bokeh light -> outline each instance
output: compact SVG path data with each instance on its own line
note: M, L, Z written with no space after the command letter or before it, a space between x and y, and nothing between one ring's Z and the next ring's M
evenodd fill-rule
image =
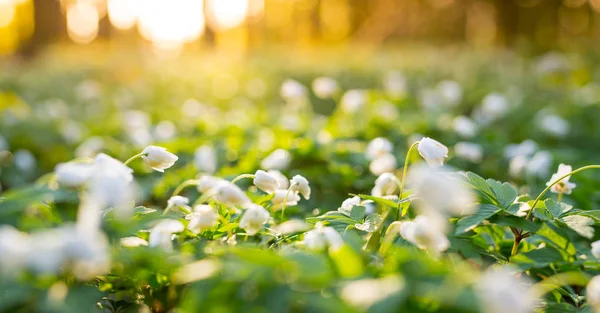
M97 8L93 3L85 1L73 3L67 7L67 26L69 37L76 43L84 44L92 42L98 34L99 26L98 24L99 16Z
M243 23L248 13L249 5L248 0L208 0L207 5L207 21L210 28L216 31L221 31L236 27Z
M141 5L140 0L108 0L107 6L108 14L111 24L116 28L125 30L132 28L136 24L138 16L139 9Z

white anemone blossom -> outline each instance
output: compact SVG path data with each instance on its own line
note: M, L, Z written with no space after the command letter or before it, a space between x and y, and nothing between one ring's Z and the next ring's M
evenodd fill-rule
M172 250L173 246L172 237L174 233L178 233L184 231L185 227L179 220L171 219L163 219L156 224L152 229L149 236L149 247L158 247L164 250Z
M84 185L89 179L93 172L93 164L91 163L75 162L59 163L55 168L55 172L57 181L60 185L72 188L78 188Z
M121 162L105 154L101 153L96 156L93 165L93 172L88 182L88 187L86 195L86 199L87 205L84 207L93 207L103 209L109 207L113 207L117 216L122 218L129 215L134 205L136 189L133 180L132 170Z
M412 221L401 222L399 231L402 238L416 245L421 249L427 250L435 254L437 254L446 250L450 247L450 243L445 234L442 230L445 228L444 225L440 225L441 218L432 218L431 216L423 215L419 215Z
M258 233L262 228L265 223L269 220L270 216L269 212L263 207L253 203L248 204L244 213L240 221L239 227L244 229L248 235L254 235Z
M212 193L216 191L220 186L228 184L229 182L221 178L213 176L207 175L203 175L198 178L197 185L197 190L202 193Z
M291 154L287 150L281 149L277 149L270 154L262 160L261 164L261 168L265 170L269 170L273 169L278 170L282 170L286 169L289 165L291 161Z
M216 225L219 216L213 207L209 205L200 204L193 207L193 212L187 215L186 219L190 221L187 227L188 229L196 234L198 234Z
M189 204L189 199L186 197L175 195L177 196L173 196L168 200L167 204L167 208L177 208L182 207L188 210L188 212L190 208L188 204Z
M333 228L328 226L324 227L318 223L314 229L310 231L305 234L303 242L306 247L311 250L317 251L321 251L327 248L335 250L343 246L344 242L340 234Z
M448 156L448 148L444 145L437 141L428 137L424 137L426 138L421 139L418 145L418 151L419 153L431 167L439 167L443 165L445 160Z
M282 84L280 89L280 93L281 97L288 101L297 99L305 97L307 91L305 86L299 82L295 80L291 79L286 79Z
M289 187L289 181L287 177L281 172L277 170L271 169L273 170L268 170L267 173L269 174L277 180L279 184L279 188L284 189L290 188Z
M591 243L591 251L592 255L598 259L600 259L600 240L596 241Z
M586 298L589 305L593 308L593 312L598 312L600 309L600 275L597 275L590 280L586 288Z
M287 189L279 189L274 192L274 196L271 200L272 204L272 210L278 210L283 207L284 201L286 202L285 206L296 206L301 199L299 193L296 191L291 191ZM286 194L287 196L287 202L286 199Z
M341 205L338 209L338 211L346 215L350 215L351 212L354 206L360 206L361 204L361 198L358 196L354 196L343 201Z
M454 147L454 151L456 155L461 158L469 161L473 163L480 163L483 157L484 152L482 146L478 144L470 142L458 142Z
M380 197L383 196L392 195L395 191L399 189L398 182L399 180L391 173L382 173L375 181L375 185L371 192L372 195Z
M365 154L368 160L373 160L380 156L392 153L394 148L392 142L385 138L381 137L377 137L369 142L366 149Z
M365 90L352 89L345 92L341 99L341 108L343 112L348 113L356 113L359 109L360 111L367 101L367 96Z
M571 176L567 176L551 187L550 191L554 193L563 194L571 194L572 190L576 187L576 184L569 181ZM552 175L551 179L546 183L546 186L549 186L554 183L560 178L572 172L572 168L570 165L566 165L561 163L558 168L558 171Z
M515 271L506 267L501 268L494 268L488 269L484 275L479 280L476 287L478 297L485 313L504 313L508 312L515 313L528 313L532 312L537 301L531 287L531 282L520 276Z
M454 118L452 125L455 132L460 136L466 138L471 138L477 135L479 130L479 126L471 119L465 116L461 116Z
M147 146L142 152L142 159L153 169L159 172L164 172L164 170L169 168L174 165L178 158L175 154L168 152L166 148L162 147L154 146Z
M339 91L339 87L337 82L335 79L328 77L318 77L313 80L312 84L312 88L315 95L319 98L323 99L332 97L336 95Z
M253 182L256 187L269 194L273 194L276 190L280 188L279 180L274 176L262 170L257 170L254 176Z
M369 170L375 175L380 175L389 172L393 172L397 167L397 161L395 156L389 153L387 153L377 157L370 162L369 166Z
M300 175L295 175L290 181L291 190L294 191L298 192L307 200L310 198L311 190L309 183L307 179Z
M204 145L197 148L194 153L194 164L197 169L201 172L211 174L215 173L217 169L217 157L215 149L211 146L207 145Z
M228 182L229 183L222 184L216 189L216 193L215 197L216 201L217 201L223 204L232 206L235 205L244 205L251 202L247 195L236 185Z

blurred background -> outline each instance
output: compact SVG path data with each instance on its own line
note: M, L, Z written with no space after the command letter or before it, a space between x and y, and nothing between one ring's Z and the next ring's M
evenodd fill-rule
M242 53L266 47L281 46L298 49L313 49L321 47L344 47L358 45L366 49L399 42L467 43L478 47L517 46L536 52L566 46L571 47L575 43L592 43L600 38L600 0L327 0L0 0L0 55L18 54L25 56L40 52L50 45L72 42L77 44L102 43L119 43L133 45L150 45L160 51L178 52L184 49L202 49L215 48Z

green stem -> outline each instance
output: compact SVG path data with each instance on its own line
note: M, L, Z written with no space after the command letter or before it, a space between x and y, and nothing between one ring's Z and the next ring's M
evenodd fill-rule
M558 203L562 202L562 199L563 193L559 193L557 197L557 201Z
M291 184L286 193L284 197L284 200L282 206L282 215L281 220L283 223L284 218L284 214L287 203L288 197L294 186L298 184L295 182Z
M124 162L124 165L127 165L133 161L146 155L142 153L138 153L140 154L137 154L133 156Z
M402 200L407 173L411 154L413 150L420 142L421 141L417 141L411 145L407 152L404 165L402 177L400 185L399 196L399 201ZM400 208L398 205L396 220L399 220L401 216Z
M176 188L173 192L172 195L172 197L177 195L185 188L189 186L197 186L199 181L196 179L190 179L183 182L178 186Z
M250 178L254 179L255 177L255 175L253 174L242 174L234 178L231 182L233 184L234 184L238 181L245 178Z

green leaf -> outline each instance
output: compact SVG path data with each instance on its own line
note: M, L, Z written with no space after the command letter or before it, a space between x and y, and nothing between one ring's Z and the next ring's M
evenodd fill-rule
M366 207L362 206L355 206L357 205L353 206L350 212L350 216L353 220L358 221L362 220L365 216L366 212Z
M546 199L544 202L545 207L552 216L552 217L557 218L561 216L569 211L573 208L572 206L564 203L558 203L551 199Z
M501 226L514 227L514 228L526 230L526 231L535 233L540 227L540 223L535 223L529 220L527 220L523 217L511 216L503 216L497 215L490 218L490 222L497 224Z
M479 207L478 211L474 214L466 217L461 218L457 223L456 226L455 234L461 234L469 231L473 229L479 225L485 220L499 212L500 208L490 204L484 204Z
M564 261L563 255L554 248L548 247L538 249L532 250L522 253L517 254L511 258L511 263L514 263L524 270L532 268L541 268L546 267L555 262Z
M376 203L386 207L389 207L396 208L400 202L401 203L410 202L410 198L404 198L401 200L393 200L381 197L371 196L372 195L359 194L358 196L363 199L367 200L371 200Z
M371 232L375 232L380 224L381 224L383 220L381 216L380 215L376 213L371 213L373 214L368 215L364 223L360 224L359 223L355 224L355 228L363 231L371 233Z
M468 179L467 184L478 193L479 193L482 198L487 202L493 204L498 204L496 197L492 188L486 180L476 174L471 172L467 172L466 175Z
M496 180L488 179L487 182L491 187L496 197L498 204L501 208L506 209L510 207L514 202L517 197L517 191L513 186L508 183L502 183Z
M558 232L560 229L552 223L544 223L536 233L535 236L541 238L542 241L551 246L557 249L565 252L569 255L574 255L576 252L576 250L572 243L564 236Z

